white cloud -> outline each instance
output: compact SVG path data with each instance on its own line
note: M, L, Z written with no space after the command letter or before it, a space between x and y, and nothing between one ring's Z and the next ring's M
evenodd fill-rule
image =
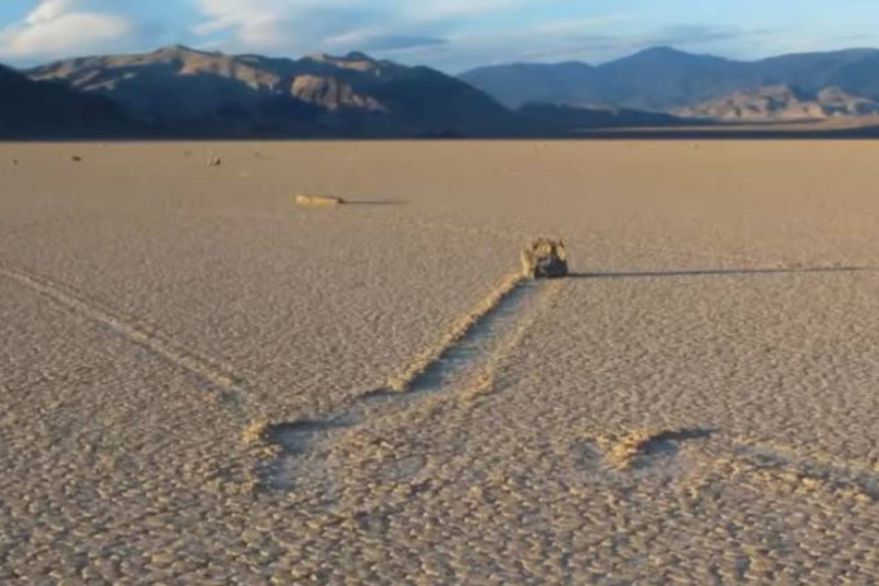
M44 0L30 13L27 16L25 20L26 24L34 26L43 23L49 22L58 18L70 9L73 5L73 0Z
M392 50L403 48L442 44L444 33L454 29L453 22L462 23L479 14L510 11L541 0L423 0L416 2L387 0L271 0L197 0L197 6L205 19L191 30L203 38L213 37L217 44L230 50L275 51L287 54L328 50L355 49Z
M291 56L317 52L341 53L351 50L361 50L409 63L428 63L452 70L481 61L524 56L525 48L558 52L562 39L580 34L585 30L609 26L621 20L632 19L631 15L613 14L574 18L548 22L546 17L529 22L524 17L530 8L552 4L556 13L568 0L348 0L197 0L196 5L204 19L191 29L200 39L200 45L230 52L257 52ZM498 24L508 17L520 27L509 31Z
M117 14L81 9L79 0L41 0L22 22L0 29L0 58L15 61L24 61L62 57L77 53L104 51L122 41L132 33L133 25L129 20Z
M219 33L231 33L235 45L255 50L284 50L305 45L306 41L316 42L319 33L313 25L315 11L324 14L335 9L355 8L362 3L355 0L274 0L270 3L263 0L198 0L198 6L205 20L193 28L196 34L203 36Z

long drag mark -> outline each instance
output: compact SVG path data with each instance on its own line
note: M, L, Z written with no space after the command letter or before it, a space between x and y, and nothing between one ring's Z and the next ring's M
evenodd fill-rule
M124 337L131 342L144 348L153 354L198 377L220 392L224 398L236 402L241 398L240 382L213 361L198 355L193 351L151 329L114 315L110 310L100 307L96 301L86 299L42 277L0 266L0 275L18 283L32 290L77 316L82 317L111 329Z
M412 387L413 383L439 361L459 342L463 339L485 318L497 308L525 282L525 277L520 274L511 274L503 280L501 284L489 293L472 311L455 321L436 343L419 354L395 376L391 377L387 384L389 390L397 392L406 392Z

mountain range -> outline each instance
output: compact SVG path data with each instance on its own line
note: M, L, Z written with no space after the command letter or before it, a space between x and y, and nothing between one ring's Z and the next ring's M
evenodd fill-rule
M456 78L425 66L410 67L357 52L338 57L322 54L293 59L208 52L177 45L142 54L95 56L62 60L21 72L0 66L0 137L91 137L100 136L230 138L259 137L509 137L582 135L588 129L669 126L737 121L817 120L833 117L854 118L879 115L879 50L869 49L790 55L750 62L687 53L669 48L654 48L599 66L580 63L502 65L475 69Z
M175 45L144 54L87 57L60 61L27 71L32 80L60 82L77 91L114 100L133 120L151 127L161 134L236 136L468 136L503 135L516 129L513 115L488 96L464 82L426 67L408 67L355 52L342 57L315 55L296 60L249 55L232 56Z
M551 64L515 64L478 68L462 74L461 79L494 97L507 107L515 109L530 103L548 103L591 108L625 108L670 113L686 108L699 108L705 104L740 92L775 86L788 86L792 91L814 96L826 88L835 88L856 97L872 100L879 100L879 49L854 49L834 52L793 54L749 62L731 60L713 56L692 54L666 47L648 49L628 57L597 66L578 62Z

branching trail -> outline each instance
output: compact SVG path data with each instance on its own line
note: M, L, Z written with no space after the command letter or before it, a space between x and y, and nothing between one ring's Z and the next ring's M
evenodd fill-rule
M269 426L265 431L265 438L278 448L277 458L268 465L263 475L265 487L277 490L289 490L295 487L300 471L298 465L301 458L322 452L336 435L349 429L403 413L427 397L441 393L455 393L465 403L491 391L498 366L521 340L524 334L559 290L562 284L527 280L519 275L509 275L470 311L453 322L436 343L418 354L402 368L399 374L391 379L386 387L363 395L355 403L320 420L284 422Z
M222 395L224 399L236 403L242 400L243 395L241 382L230 371L213 360L203 357L184 345L175 341L155 330L132 319L125 318L97 302L45 278L32 273L0 265L0 275L33 291L73 314L106 327L123 336L132 343L142 347L178 368L196 376Z

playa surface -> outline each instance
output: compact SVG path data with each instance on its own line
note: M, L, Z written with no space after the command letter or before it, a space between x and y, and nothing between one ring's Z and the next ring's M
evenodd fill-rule
M878 144L863 142L419 142L0 144L0 583L182 583L472 584L867 583L879 580L879 246ZM563 281L517 282L518 252L528 240L541 235L564 237L575 274ZM342 196L345 205L303 208L293 202L298 193Z

